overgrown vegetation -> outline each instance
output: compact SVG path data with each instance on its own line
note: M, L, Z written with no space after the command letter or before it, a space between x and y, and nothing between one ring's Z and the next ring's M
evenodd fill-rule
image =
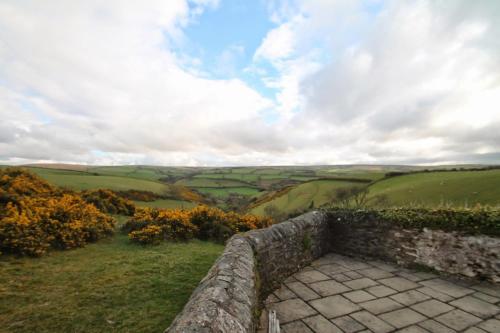
M68 249L83 246L88 243L113 234L115 221L113 218L101 212L93 205L86 202L76 193L60 190L28 171L16 168L0 169L0 251L10 253L38 256L45 254L49 249Z
M134 214L135 210L135 205L129 200L116 195L113 191L105 189L99 189L97 190L89 190L81 192L81 195L84 200L89 203L92 204L101 211L105 213L119 215L125 215L130 216Z
M232 212L227 213L217 208L200 205L192 210L142 208L137 210L133 218L128 221L123 225L122 230L127 233L132 241L142 244L158 244L163 241L167 240L174 241L183 241L195 238L203 240L212 240L218 242L223 242L231 236L236 233L269 226L272 222L271 218L263 217L259 217L247 214L243 215Z
M116 194L126 199L134 201L140 201L149 202L165 198L163 196L153 192L149 191L144 191L131 189L129 190L121 191L117 191Z
M331 219L338 223L387 223L407 228L411 228L424 229L422 228L437 229L447 231L457 231L469 234L483 234L495 236L500 236L500 211L486 207L478 207L473 209L462 209L440 208L436 209L422 208L392 208L376 210L377 209L361 209L333 208L328 211Z

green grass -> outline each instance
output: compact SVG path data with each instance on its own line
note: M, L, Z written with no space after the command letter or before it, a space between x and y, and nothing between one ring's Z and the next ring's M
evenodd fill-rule
M188 179L183 179L175 183L181 185L192 187L219 187L223 188L228 187L248 187L248 184L240 181L228 179L220 179L198 178L186 178Z
M212 173L208 174L202 173L204 174L199 174L193 177L198 178L217 179L238 180L244 181L247 182L253 182L257 181L258 177L259 176L254 174L248 173Z
M112 166L108 167L98 167L92 168L88 171L98 173L101 175L115 176L142 179L155 181L162 177L163 175L159 173L159 171L153 168L149 168L137 166Z
M257 194L261 192L257 189L249 187L230 187L228 188L194 188L198 191L204 194L209 194L219 198L227 198L231 193L235 193L243 195L252 196L256 195Z
M445 172L419 173L395 177L380 181L370 186L370 197L381 194L385 194L392 205L402 206L411 205L437 206L442 205L448 205L462 207L466 205L472 206L478 203L485 205L500 205L500 170L493 170L489 171Z
M328 193L336 188L343 187L348 187L358 185L350 182L331 180L318 180L316 181L312 181L298 185L284 195L258 206L251 210L252 213L258 215L264 215L264 210L266 206L273 204L282 212L289 214L296 211L301 211L307 209L313 200L315 208L329 202Z
M134 201L135 204L140 207L163 208L167 209L182 208L186 209L196 207L197 205L198 204L192 202L180 200L166 199L160 199L162 200L157 200L149 202L141 201Z
M89 173L74 171L61 170L38 168L30 168L30 170L34 172L51 183L58 186L65 187L76 190L82 190L104 188L115 190L127 190L131 189L149 191L160 194L168 192L169 186L161 183L143 179L139 179L127 177L109 176L102 175L97 176Z
M111 239L102 241L77 250L52 252L48 256L40 258L26 258L4 257L0 260L0 332L45 332L49 333L66 332L162 332L171 322L187 301L190 295L222 250L223 246L207 242L193 241L186 243L167 243L157 246L144 247L130 243L125 235L118 235Z

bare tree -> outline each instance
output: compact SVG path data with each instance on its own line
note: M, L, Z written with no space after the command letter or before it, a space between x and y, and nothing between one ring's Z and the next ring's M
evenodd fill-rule
M369 192L368 187L354 186L352 187L343 187L334 189L327 194L328 198L332 205L336 205L347 208L352 206L357 207L362 207L366 206L367 198Z
M286 216L283 212L278 209L276 205L272 204L269 204L271 205L267 205L264 209L264 212L266 216L271 217L274 221L279 222L285 219L287 217Z
M365 207L367 202L367 197L369 192L368 187L367 187L355 186L357 187L352 187L350 190L351 193L351 197L354 202L354 205L356 208Z

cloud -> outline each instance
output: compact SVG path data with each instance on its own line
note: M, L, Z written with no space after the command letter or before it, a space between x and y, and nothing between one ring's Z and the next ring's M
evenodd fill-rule
M285 23L272 30L268 32L262 43L256 51L254 57L256 60L263 59L270 60L272 61L281 59L286 58L292 54L294 47L294 34L292 30L292 22L288 23Z
M275 25L255 50L237 42L226 46L214 68L207 68L202 59L195 58L182 48L189 38L183 31L207 9L225 5L212 0L87 1L20 2L12 0L0 2L0 161L11 163L34 161L55 161L106 164L233 165L257 164L414 163L493 161L500 155L500 111L500 5L494 1L404 1L352 0L269 1L269 18ZM237 72L244 53L254 54L244 73ZM247 81L249 71L268 89L263 92ZM217 79L209 73L230 79Z
M298 110L287 125L291 136L305 137L307 127L316 140L307 140L309 146L297 149L297 153L314 151L314 145L328 144L327 154L337 161L366 162L416 161L415 156L423 156L433 161L456 161L456 157L473 156L483 153L498 153L500 147L491 134L500 130L500 113L496 107L500 102L500 45L492 40L500 38L499 5L484 1L474 2L460 1L449 3L426 1L388 1L375 11L368 1L310 1L287 4L287 14L275 14L283 27L293 24L295 52L284 60L268 57L280 74L276 82L297 82L292 90L284 85L278 86L281 94L289 94L295 102L294 108ZM310 71L304 73L304 60L313 65ZM305 19L297 23L294 18L298 15ZM319 42L314 40L320 33L323 38ZM333 18L325 18L331 13L335 13ZM341 31L341 38L335 35Z
M181 0L167 1L149 1L139 3L118 1L83 1L71 3L56 1L48 3L7 1L0 3L0 111L6 131L2 131L0 149L4 160L50 160L89 162L121 154L119 161L125 161L128 153L133 161L138 157L158 163L176 164L191 163L233 131L232 124L240 122L252 123L257 129L265 125L258 115L273 104L239 79L216 80L195 74L196 70L186 68L183 54L174 52L176 40L183 40L182 27L200 13L208 1L188 2ZM242 140L230 146L237 150L249 149Z

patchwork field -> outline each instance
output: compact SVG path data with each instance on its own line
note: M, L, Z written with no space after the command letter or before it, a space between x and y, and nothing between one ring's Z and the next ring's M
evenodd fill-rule
M162 194L169 191L169 186L159 182L122 176L111 175L104 175L86 172L38 168L30 168L30 170L34 172L51 183L58 186L65 187L75 190L82 190L104 188L120 191L121 190L128 190L132 189L137 190L148 191L159 194Z
M251 187L232 187L228 188L224 187L216 188L217 187L210 188L197 188L195 189L204 194L209 194L218 198L227 198L231 193L236 194L247 196L254 196L260 193L259 189Z
M247 208L249 212L262 215L266 206L273 205L285 214L290 214L307 209L312 206L319 207L330 203L333 189L341 187L366 186L369 191L369 204L374 204L374 197L384 197L385 204L390 206L413 205L438 206L443 205L463 206L479 204L486 205L498 205L500 201L500 170L480 171L454 171L444 172L431 171L455 168L478 168L482 166L472 165L467 166L425 167L431 172L422 172L386 178L387 173L404 173L424 170L424 167L412 166L386 166L364 165L293 167L289 166L271 167L243 167L209 168L140 166L114 166L92 167L56 164L30 167L33 171L54 184L78 190L100 188L108 188L114 190L126 190L131 189L149 191L158 194L167 194L166 198L152 202L139 202L140 206L171 208L189 208L202 201L223 208L234 207L234 195L239 197L239 211Z

